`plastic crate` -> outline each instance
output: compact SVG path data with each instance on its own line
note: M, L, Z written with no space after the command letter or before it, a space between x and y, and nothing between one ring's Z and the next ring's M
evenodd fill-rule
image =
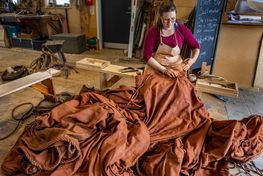
M7 32L8 37L11 38L16 38L20 32L20 26L13 26L7 25L9 26L5 26L5 28Z
M20 47L21 45L21 40L18 38L10 38L12 48L13 47Z
M32 40L33 39L22 39L24 38L20 39L21 40L21 44L20 47L22 48L26 48L33 49Z

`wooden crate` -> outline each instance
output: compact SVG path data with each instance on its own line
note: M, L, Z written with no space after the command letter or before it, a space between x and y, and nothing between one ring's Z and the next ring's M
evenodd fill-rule
M196 90L200 92L204 92L213 94L225 96L237 98L239 93L238 87L237 83L226 81L211 81L204 79L197 79L196 86L195 85Z
M112 62L108 61L92 58L85 58L81 60L76 62L76 67L80 67L86 69L84 68L89 69L102 69L110 65L111 63Z

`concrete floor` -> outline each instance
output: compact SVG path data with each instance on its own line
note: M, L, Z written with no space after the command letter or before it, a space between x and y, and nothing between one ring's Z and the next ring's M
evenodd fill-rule
M3 136L11 130L17 124L11 118L11 112L14 107L22 103L26 102L30 102L36 105L39 101L43 99L42 94L36 91L31 88L26 88L22 90L0 98L0 137ZM60 76L53 78L54 87L57 93L64 92L69 92L73 94L78 94L82 86L85 85L89 87L98 87L98 82L99 74L95 72L88 71L79 69L79 74L73 73L66 79ZM104 49L100 51L87 51L81 54L66 54L66 58L68 62L73 64L77 61L86 57L108 60L115 64L120 65L127 66L140 67L144 65L143 63L139 61L134 59L130 61L126 60L122 50L108 49ZM0 71L4 71L7 67L22 64L28 67L32 60L40 56L41 52L26 49L14 48L9 49L5 48L0 48ZM202 93L198 95L205 104L212 117L219 120L223 120L228 119L226 109L224 103L220 100L208 94ZM6 154L14 144L18 137L23 130L22 126L15 134L8 138L0 142L0 164L2 163L3 159ZM123 78L116 84L111 88L116 88L122 84L134 86L134 80L130 78ZM23 126L33 120L33 119L24 122ZM0 176L4 175L0 171Z

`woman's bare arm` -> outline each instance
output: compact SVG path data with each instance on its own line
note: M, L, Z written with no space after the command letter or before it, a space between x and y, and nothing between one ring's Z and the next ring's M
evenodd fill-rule
M160 64L152 57L148 60L147 64L156 70L162 73L164 73L166 70L166 68Z

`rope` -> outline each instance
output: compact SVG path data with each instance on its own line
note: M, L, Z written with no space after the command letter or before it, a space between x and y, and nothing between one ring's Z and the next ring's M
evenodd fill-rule
M40 71L46 70L50 68L53 68L61 70L64 74L65 78L68 78L69 75L71 70L72 70L76 73L78 73L78 71L74 68L75 67L70 65L65 62L60 61L60 60L52 51L48 46L43 45L42 52L41 56L37 58L32 61L29 67L29 72L30 74L33 73Z
M255 174L259 176L262 176L263 174L263 169L258 168L254 162L252 161L251 161L247 163L230 163L234 165L233 166L228 168L231 169L237 168L239 171L239 172L235 174L231 174L231 176L239 176L243 174L250 176L255 176Z
M32 61L29 67L30 73L34 73L39 71L46 70L52 67L54 67L54 65L56 65L60 64L59 61L59 59L47 46L43 45L42 52L42 54L37 58Z
M0 141L5 139L9 137L15 133L22 122L31 116L33 111L34 107L32 103L23 103L15 107L12 111L12 118L17 121L18 121L18 122L16 126L10 133L5 136L0 138ZM17 108L18 109L20 107L21 107L25 105L29 105L31 106L29 110L22 114L20 118L15 116L14 114Z
M60 104L70 100L73 98L73 94L72 96L71 94L66 92L63 92L57 95L56 96L56 102L51 104L51 106L49 106L41 105L48 101L45 99L42 100L35 106L31 103L30 102L24 103L18 105L12 110L11 114L13 119L18 122L16 126L10 133L5 136L0 138L0 141L6 139L15 133L21 124L26 120L32 116L37 117L35 116L40 115L48 112L52 109ZM29 106L29 109L21 114L16 116L15 113L20 108L24 106ZM51 103L50 101L49 103Z
M147 77L146 77L141 85L137 87L134 93L134 94L131 95L130 100L127 104L128 105L134 104L134 100L136 99L140 92L139 91L145 84L147 81L151 76L152 75L147 75Z

